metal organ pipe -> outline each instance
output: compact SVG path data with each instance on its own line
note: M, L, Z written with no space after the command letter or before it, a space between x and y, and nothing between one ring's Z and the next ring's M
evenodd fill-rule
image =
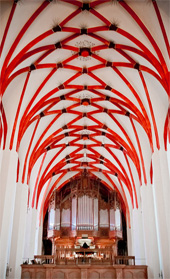
M56 197L55 205L51 205L49 209L49 229L59 230L63 227L70 227L70 230L74 231L79 230L86 231L93 230L97 231L101 228L102 229L107 228L111 231L117 230L120 231L122 230L122 222L121 205L118 197L116 192L107 192L103 191L101 185L93 185L86 181L79 184L74 183L68 192L64 192L55 193Z
M93 228L93 217L94 215L92 203L92 197L86 196L88 195L84 195L78 198L78 208L77 217L78 229L81 230L92 230Z

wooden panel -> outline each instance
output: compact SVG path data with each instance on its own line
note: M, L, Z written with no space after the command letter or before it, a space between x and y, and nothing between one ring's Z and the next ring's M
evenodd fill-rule
M31 273L27 271L26 272L22 272L22 274L21 278L24 279L30 279L31 277Z
M39 264L21 265L22 271L22 275L21 279L119 279L147 279L147 266L123 265L106 265L101 262L98 264L92 264L84 262L80 264L76 265L75 262L71 264L56 265L54 264ZM121 273L121 278L120 276Z
M81 277L81 273L76 271L72 271L74 272L70 272L68 276L69 279L80 279Z
M37 272L36 273L36 279L45 279L46 277L46 276L45 272L41 271Z
M53 272L52 277L52 279L65 279L65 275L64 272L59 271L57 272Z
M88 278L91 279L99 279L100 277L100 273L96 272L97 271L93 271L88 273Z
M147 278L146 272L144 271L140 271L136 274L136 278L140 279L143 278L141 279L146 278Z
M108 271L104 273L104 279L116 279L116 274L114 270L114 272L112 271Z
M130 271L125 271L124 274L124 279L128 279L133 278L131 279L135 278L133 277L133 273ZM140 279L142 279L141 277Z

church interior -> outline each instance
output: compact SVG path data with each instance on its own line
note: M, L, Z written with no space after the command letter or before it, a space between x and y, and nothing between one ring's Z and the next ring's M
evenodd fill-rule
M0 279L155 279L170 279L170 150L170 0L0 0Z

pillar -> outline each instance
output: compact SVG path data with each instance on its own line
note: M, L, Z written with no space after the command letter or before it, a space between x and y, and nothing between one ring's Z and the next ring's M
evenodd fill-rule
M25 238L24 238L26 227L26 219L27 209L28 189L28 185L24 184L23 184L19 182L16 187L16 194L15 203L14 216L12 233L12 237L10 253L9 268L10 266L11 271L9 274L9 278L14 279L20 279L21 277L21 270L20 265L23 263L24 245Z
M145 265L146 263L145 255L144 242L143 228L142 219L142 213L140 205L138 209L134 208L132 211L132 232L133 250L133 254L135 257L136 266L137 265Z
M158 238L156 228L155 211L154 207L153 192L153 185L143 185L140 190L141 190L142 213L143 219L144 237L145 249L146 261L146 265L148 265L148 278L152 278L157 279L159 278L160 268L159 249L158 248Z
M39 222L39 214L37 213L36 227L35 238L35 245L34 254L37 255L41 255L42 253L42 243L43 227L43 216L41 216L41 222Z
M160 150L156 152L159 154L161 170L162 185L163 185L162 189L164 201L165 211L165 215L167 226L168 234L168 238L167 240L169 244L170 242L170 209L169 205L170 189L170 175L169 171L170 171L168 163L168 151L167 153L164 149L160 149Z
M127 244L128 248L127 246L128 250L128 254L129 256L133 256L134 254L133 250L134 251L132 236L132 230L127 224Z
M7 264L9 264L9 257L11 240L12 230L14 211L16 191L16 183L17 169L18 155L16 151L12 150L5 150L1 152L2 156L1 168L0 177L0 226L1 230L0 247L0 278L3 279L5 278Z
M42 253L42 244L43 230L43 221L42 219L41 224L38 228L38 238L37 242L38 240L37 250L36 254L41 255Z
M155 151L153 155L153 192L155 210L156 224L158 239L158 243L160 262L160 273L163 273L163 279L170 279L170 267L169 263L170 253L170 216L170 209L168 205L169 201L170 193L170 184L168 168L167 156L165 151L160 149Z
M24 258L27 259L32 259L34 258L35 250L36 244L35 246L36 238L36 232L37 216L38 212L37 210L33 208L29 208L27 212L26 221L26 230L25 237L24 254Z

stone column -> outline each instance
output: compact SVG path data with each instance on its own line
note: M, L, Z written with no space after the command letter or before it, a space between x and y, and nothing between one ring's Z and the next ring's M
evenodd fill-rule
M134 249L133 245L132 232L132 228L129 228L128 223L127 225L127 244L128 248L127 246L128 250L128 255L130 256L134 255L134 251L133 253Z
M35 241L35 245L34 254L39 255L43 254L42 253L42 243L43 227L43 216L41 216L41 222L39 222L39 213L37 212L36 230Z
M42 254L42 244L43 230L43 222L42 220L40 227L39 225L38 236L38 241L37 254L40 254L38 255Z
M23 262L24 247L26 223L27 208L28 190L28 185L20 183L17 183L16 194L13 225L12 234L11 248L10 255L9 267L13 269L11 271L9 274L9 278L14 279L20 279L21 275L21 270L20 266Z
M153 155L153 194L155 211L156 223L158 242L160 261L161 270L159 271L163 273L163 279L170 279L170 266L169 262L170 254L170 209L169 205L170 189L170 182L169 175L167 158L165 150L156 150Z
M36 231L37 217L37 210L33 208L30 208L27 213L26 220L26 228L25 239L24 254L24 258L29 259L33 259L34 257L36 244L35 246L36 235Z
M128 214L126 212L126 222L127 238L127 244L128 254L129 256L133 256L135 255L134 248L133 233L133 227L132 229L133 223L133 209L131 204L129 201L129 203L130 207L129 205L130 219L130 225L129 222Z
M164 202L165 211L165 215L167 226L168 234L168 238L167 240L169 244L170 242L170 208L169 204L170 192L170 171L168 163L168 156L170 156L170 154L163 149L159 149L161 150L157 151L157 155L159 154L161 170L161 176L162 182L163 188L162 186L162 191Z
M159 250L158 247L158 238L156 228L155 211L154 207L153 192L153 185L142 185L141 188L142 211L143 221L144 237L145 249L146 259L146 263L148 266L148 278L150 279L152 278L157 279L159 278L160 268Z
M18 159L18 155L16 151L12 150L3 150L2 152L1 150L2 159L1 163L0 182L0 226L1 230L0 247L0 278L3 279L5 278L7 264L9 264L9 259L11 240L13 221L15 203L16 189L17 166Z
M139 209L134 208L132 212L132 233L133 249L133 254L135 257L136 266L137 265L145 265L146 263L145 253L144 244L143 226L142 221L142 214L141 207L137 208Z

